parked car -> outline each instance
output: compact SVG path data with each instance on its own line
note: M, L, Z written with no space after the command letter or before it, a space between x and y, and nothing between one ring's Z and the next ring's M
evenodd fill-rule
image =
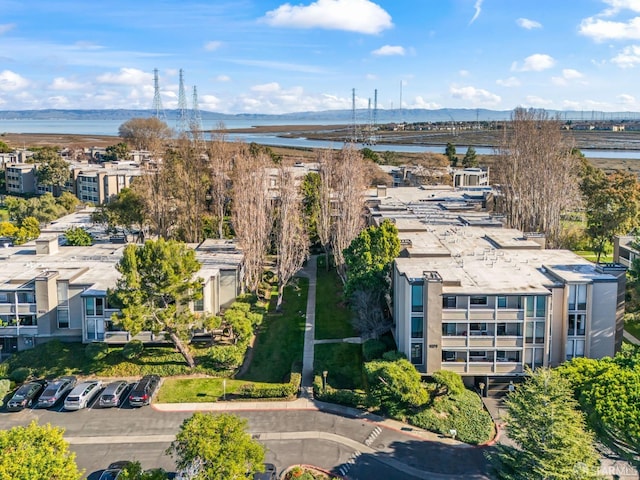
M117 407L124 401L126 392L128 388L128 381L120 380L109 383L105 388L99 398L99 407Z
M104 470L98 480L115 480L119 478L120 474L125 467L131 463L130 461L119 461L113 463L109 465L107 469Z
M253 480L277 480L277 471L275 465L270 463L264 463L265 471L262 473L254 473Z
M65 394L73 389L77 382L77 378L74 376L64 376L49 382L48 382L43 392L40 396L36 406L40 408L49 408L55 405Z
M77 410L85 408L89 403L98 393L102 386L102 382L97 380L93 381L89 381L83 382L75 386L73 390L69 394L65 400L64 407L67 410Z
M13 412L22 410L27 407L31 407L31 406L44 387L44 382L28 382L19 387L15 392L7 404L7 410Z
M146 375L134 385L129 396L129 402L131 406L141 406L148 405L157 391L160 383L160 377L156 375Z

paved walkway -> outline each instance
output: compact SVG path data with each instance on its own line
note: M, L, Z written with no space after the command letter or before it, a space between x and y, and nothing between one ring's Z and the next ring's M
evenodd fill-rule
M301 394L304 399L313 399L314 365L315 318L316 293L317 277L317 257L314 255L309 258L301 274L309 279L307 299L306 317L303 353L303 361L301 387Z
M635 345L640 345L640 340L634 336L630 333L625 330L623 332L623 336L626 340Z

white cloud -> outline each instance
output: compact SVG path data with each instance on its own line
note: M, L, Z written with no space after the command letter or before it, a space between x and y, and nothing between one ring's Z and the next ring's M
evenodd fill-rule
M98 76L96 80L100 83L120 85L132 85L151 84L153 81L153 75L138 69L130 68L121 68L118 73L108 73Z
M611 62L617 65L621 68L628 68L633 67L640 63L640 45L631 45L626 47L619 53L611 59Z
M267 93L272 92L276 92L280 90L280 85L276 82L272 82L270 83L258 85L255 85L251 87L251 91L258 92Z
M396 55L405 56L405 49L401 46L397 46L385 45L371 52L373 55L382 56L389 56Z
M204 45L204 49L207 51L214 51L219 49L223 44L221 41L209 41Z
M263 19L271 26L303 29L318 28L333 30L342 30L368 34L377 34L393 26L391 17L383 8L369 0L318 0L308 5L299 5L293 6L287 2L274 10L268 11Z
M501 101L501 97L486 90L470 86L461 87L451 86L450 89L450 93L453 98L460 99L473 104L478 104L490 106L491 105L497 105Z
M483 0L476 0L475 4L474 5L475 12L472 18L469 23L470 26L477 18L478 18L481 13L482 3L483 5Z
M621 104L628 106L633 106L634 108L637 106L637 102L635 97L631 95L627 94L621 94L617 96L617 98Z
M525 18L518 18L516 21L517 25L525 29L530 30L538 28L542 28L542 24L536 21Z
M600 14L606 16L611 16L616 14L623 10L629 10L637 12L640 12L640 0L602 0L607 4L611 6Z
M11 24L0 24L0 35L1 35L8 32L14 28L15 28L15 24L9 23Z
M217 76L216 75L215 80L218 82L230 82L232 78L227 75L222 74Z
M53 81L48 88L51 90L72 91L82 89L86 86L84 84L77 82L61 77L56 77Z
M496 83L501 86L506 87L516 87L521 85L521 83L519 79L513 76L510 77L505 79L500 79L496 80Z
M633 18L627 22L613 21L609 21L597 18L591 17L582 21L579 28L579 33L591 38L595 41L600 42L607 40L621 40L632 39L630 40L640 39L640 17Z
M569 84L569 81L579 79L583 77L582 73L574 69L562 69L562 76L556 76L552 77L552 82L556 85L561 86L565 86Z
M552 105L553 101L536 96L527 96L525 99L525 107L547 107Z
M220 99L213 95L204 95L199 98L199 104L201 109L210 111L220 109Z
M555 60L551 56L544 54L534 54L524 59L522 66L521 66L516 62L513 63L511 69L513 71L518 71L522 72L531 71L542 71L550 68L555 65Z
M430 102L423 100L425 99L421 96L416 96L413 102L413 103L408 105L408 108L434 109L436 109L443 108L438 104L434 102Z
M470 74L470 72L466 70L463 69L458 72L458 74L462 77L468 77Z
M0 91L13 91L17 90L22 89L28 86L30 82L25 78L16 73L9 70L5 70L0 73Z

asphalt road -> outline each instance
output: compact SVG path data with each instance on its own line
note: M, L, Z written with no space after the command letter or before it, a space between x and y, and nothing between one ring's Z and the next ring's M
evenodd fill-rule
M368 421L317 411L268 410L264 411L245 411L236 413L248 419L250 433L267 447L266 461L274 463L279 471L292 464L313 464L339 474L348 475L351 480L411 480L415 478L388 465L382 458L397 460L421 470L450 475L450 478L463 478L482 473L486 467L482 449L464 446L456 447L421 440L407 433L382 427ZM119 460L139 460L145 468L163 467L168 471L175 471L175 462L165 452L183 420L190 416L191 412L159 412L150 407L132 408L125 404L122 408L100 409L93 401L88 409L72 412L64 411L60 405L51 410L29 409L15 413L0 412L0 427L5 428L27 424L34 419L41 423L50 423L65 428L65 437L70 443L78 464L86 473L90 480L95 480L109 463Z

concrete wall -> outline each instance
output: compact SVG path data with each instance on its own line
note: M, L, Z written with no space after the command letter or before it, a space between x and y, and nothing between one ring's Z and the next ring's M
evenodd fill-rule
M616 349L616 327L615 316L611 313L616 311L617 295L617 283L611 282L600 282L592 284L591 289L592 297L598 300L591 303L591 308L587 318L587 335L588 349L585 353L592 358L601 358L607 356L614 356Z
M424 291L425 289L425 317L426 321L424 353L425 357L427 373L432 373L441 369L442 357L442 280L439 278L425 278Z
M566 346L568 323L568 288L562 287L552 288L551 302L552 306L551 317L550 346L550 351L549 366L554 367L564 362L566 358Z
M411 300L410 296L411 292L410 286L408 280L404 275L400 275L394 266L394 287L396 290L394 296L394 308L395 336L398 350L410 358L410 320L411 316L410 311Z

